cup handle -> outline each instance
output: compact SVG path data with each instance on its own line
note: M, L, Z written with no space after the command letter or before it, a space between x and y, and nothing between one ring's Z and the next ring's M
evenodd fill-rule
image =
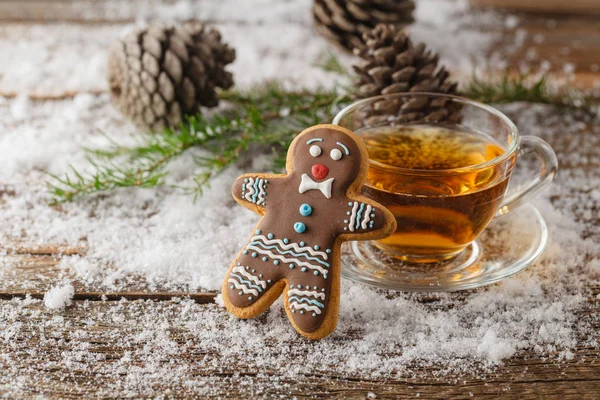
M509 191L505 197L503 202L497 211L495 216L500 216L512 211L532 198L533 196L546 187L553 181L558 167L558 163L556 155L551 146L543 140L535 136L522 136L520 142L519 151L517 159L525 155L533 153L541 159L541 167L538 176L522 188L513 190L509 189Z

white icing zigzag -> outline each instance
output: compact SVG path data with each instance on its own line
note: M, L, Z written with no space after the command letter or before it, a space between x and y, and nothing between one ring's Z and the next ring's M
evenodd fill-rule
M286 244L280 239L269 239L263 235L259 235L251 237L251 242L257 241L261 241L267 245L275 244L286 250L292 249L298 253L302 253L307 252L314 256L319 256L326 260L328 259L328 255L324 252L315 250L309 246L300 246L296 243L292 243Z
M255 289L251 289L246 286L246 284L241 284L234 279L233 278L229 278L227 283L232 283L235 287L237 289L241 289L243 293L248 294L253 294L258 297L258 291Z
M258 185L260 189L259 193L258 194L258 199L257 204L263 204L265 201L265 197L266 193L264 189L265 188L265 184L263 184L263 180L261 179L259 179L259 183Z
M367 205L365 212L364 217L361 223L361 228L363 229L367 229L367 224L370 220L370 215L372 208L370 205Z
M236 289L240 289L244 294L253 294L256 296L266 288L267 284L266 282L253 275L245 270L244 267L238 266L233 268L232 272L229 279L228 278L228 283L231 283Z
M248 201L256 204L261 205L265 203L265 198L266 194L265 189L267 184L265 180L261 178L254 178L250 177L247 182L244 183L242 187L242 197Z
M292 289L288 291L288 296L298 295L299 296L308 296L318 298L324 300L325 300L325 293L321 293L316 291L307 291L295 289Z
M354 201L353 205L351 217L349 223L349 227L350 231L355 231L354 224L356 217L358 207L358 203Z
M246 187L248 191L245 195L246 200L253 202L252 197L253 196L255 192L254 185L254 178L249 178L247 184L244 185L242 190L242 194L244 194Z
M318 314L321 314L321 310L325 308L324 300L326 296L325 293L315 291L303 290L299 284L298 288L294 288L292 284L292 289L288 290L287 294L288 296L288 302L291 308L299 310L313 311L312 317L314 317ZM300 312L304 314L304 311Z
M303 309L309 311L311 311L317 314L321 314L321 310L319 307L311 305L310 306L306 304L300 304L294 301L290 303L290 307L293 308L300 310Z
M304 261L301 261L297 258L288 258L281 255L277 255L270 251L257 246L249 245L246 247L248 250L252 250L258 253L263 254L273 259L277 259L285 263L292 263L299 266L304 266L313 270L318 270L321 274L325 275L329 272L325 269L317 265L314 265Z
M232 272L235 273L242 275L247 278L251 281L265 289L267 285L265 281L261 280L257 277L253 275L246 271L243 267L239 266L233 268Z

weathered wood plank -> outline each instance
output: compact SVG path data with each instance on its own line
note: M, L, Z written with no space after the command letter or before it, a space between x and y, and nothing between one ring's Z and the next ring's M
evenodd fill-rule
M172 312L181 312L182 305L168 301L173 297L192 297L197 303L212 303L215 293L172 292L163 290L151 291L142 283L132 283L117 291L105 293L75 279L75 304L62 314L45 309L38 303L30 305L32 314L20 317L21 331L15 334L0 330L0 393L13 398L44 396L51 398L171 396L176 397L215 397L244 398L267 396L335 398L365 398L371 392L379 398L444 398L550 398L573 399L600 398L600 353L597 348L581 346L575 349L573 360L542 359L532 350L524 351L493 372L473 371L473 375L452 374L438 376L438 367L413 366L413 376L371 377L316 371L291 378L278 370L253 367L239 363L226 363L223 356L209 349L197 334L174 322L165 331L173 342L190 346L180 348L169 358L140 358L141 354L164 351L142 334L149 325L169 320ZM600 54L597 24L594 19L555 17L548 26L548 18L525 15L516 26L528 32L524 44L516 53L503 46L515 30L506 30L493 51L506 52L509 64L513 69L536 52L534 66L545 60L552 60L552 71L561 72L564 63L577 62L575 80L590 88L599 77L592 70ZM60 279L73 277L57 265L61 255L85 255L85 249L66 246L31 246L24 242L3 248L5 264L0 267L0 309L18 309L8 298L31 296L38 299ZM130 23L134 18L112 17L108 11L95 17L94 10L104 4L87 0L76 2L83 6L74 12L67 0L17 2L13 0L0 2L0 20L7 20L30 5L28 21L72 21L85 30L90 22L112 24ZM577 158L569 158L573 142L593 143L597 134L587 127L573 136L547 137L558 152L564 152L560 167L565 171L579 169ZM599 331L599 287L591 287L587 307L579 316L596 316L594 328ZM227 318L223 310L207 305L194 313L194 318ZM598 149L586 145L577 147L576 155L593 160ZM33 94L40 100L60 100L78 93L74 91L61 94ZM116 303L122 298L164 300L159 303L137 301ZM439 300L434 295L421 299L433 309ZM467 296L466 292L453 297L457 305ZM121 315L127 318L119 323L112 319ZM129 359L128 352L138 356ZM142 370L139 376L130 372ZM46 11L56 6L53 14ZM181 374L168 374L179 369Z
M81 290L73 295L73 300L109 301L119 301L123 299L130 300L143 300L166 301L170 300L176 297L185 298L189 298L200 304L204 304L213 303L217 294L216 292L199 292L195 293L189 292L163 292L141 291L137 292L133 291L116 291L112 292L108 291L104 292L98 291ZM41 292L37 291L33 292L11 291L5 291L0 294L0 299L27 298L40 299L44 298L45 292Z
M538 13L545 13L562 15L567 14L592 15L600 15L600 4L595 0L572 0L568 2L560 0L535 0L531 1L513 0L470 0L471 3L482 7L489 7L500 8L508 10L523 11Z
M554 84L566 83L573 84L581 88L597 88L600 81L600 33L598 17L581 17L558 15L549 16L543 15L517 14L517 24L513 27L504 29L488 52L490 56L496 53L502 55L508 69L512 71L521 71L524 66L529 71L537 72L541 70L546 71L550 74L551 79L559 79ZM522 43L515 47L515 37L518 33L522 38ZM486 31L485 27L481 27L481 31Z
M43 308L39 303L25 305L0 299L0 311L19 309L17 318L23 323L18 330L9 332L0 345L0 364L4 374L0 375L0 392L18 397L42 395L48 398L117 397L132 395L136 397L167 395L178 398L191 397L213 397L244 398L270 396L332 398L365 398L370 392L380 398L469 398L538 398L591 399L600 397L600 349L587 347L575 348L572 360L542 360L531 350L522 352L497 370L490 371L480 370L457 374L439 374L438 368L415 365L411 372L384 377L342 374L323 368L310 373L291 376L285 372L287 365L272 367L244 365L233 355L226 356L199 337L197 329L220 329L216 327L193 327L188 321L206 319L219 324L227 320L226 311L215 306L192 306L188 303L139 301L129 302L77 302L60 314ZM600 305L597 299L585 313L597 313ZM157 341L148 334L167 335ZM595 328L600 329L600 322L596 319ZM155 365L151 369L144 368L147 364ZM310 352L311 344L302 351ZM19 384L14 384L17 375Z
M164 0L144 1L128 0L121 2L108 2L89 0L0 0L0 20L43 21L65 21L126 22L134 22L139 11L139 5L144 5L148 8L173 5L176 0ZM594 0L575 0L567 2L559 0L536 0L524 2L517 0L469 0L473 5L484 7L490 7L516 11L522 11L541 14L571 15L576 14L586 16L600 14L600 4Z
M67 0L29 0L25 1L19 0L4 0L0 2L0 20L7 21L38 21L42 22L57 21L67 22L71 21L103 23L116 23L133 22L135 16L125 12L128 8L126 3L124 7L119 7L119 2L114 3L108 2L88 0L79 1Z
M0 252L4 252L10 254L35 255L63 255L67 256L76 255L85 256L85 249L78 247L67 245L59 245L37 244L19 243L15 242L8 245L0 245Z
M0 21L49 23L54 22L69 22L91 24L117 24L134 23L142 16L152 19L169 18L179 17L179 19L188 20L194 18L194 14L189 10L195 10L199 13L208 6L197 0L191 0L186 3L181 11L173 10L177 6L178 0L134 0L114 1L76 0L0 0ZM237 20L235 15L229 14L225 20L209 18L204 18L205 22L216 23L230 23L243 24L247 23L242 16Z
M216 291L193 292L175 291L158 288L150 288L142 281L128 283L118 290L100 290L96 287L77 280L72 273L59 267L59 260L53 257L21 254L17 256L5 256L0 265L0 299L23 298L27 296L38 299L42 299L47 291L53 286L67 279L72 281L75 291L74 300L119 300L123 298L130 300L142 299L157 300L169 300L175 297L189 297L202 304L212 303L217 295ZM434 303L439 301L439 297L433 293L429 296L424 295L418 299L422 303ZM463 291L452 295L457 304L465 300L471 291ZM600 294L600 287L590 286L589 302ZM399 294L390 291L389 296L394 297Z
M18 251L12 255L4 256L0 262L0 299L23 298L29 295L33 298L42 299L47 291L53 286L65 280L72 281L75 291L74 299L81 300L119 300L123 298L130 300L140 299L163 300L169 300L174 297L189 297L200 303L209 303L214 301L217 292L190 292L168 291L159 287L151 289L141 280L132 279L117 290L100 290L95 286L76 279L73 273L60 267L60 255L71 255L80 253L60 253L61 246L47 246L37 247L33 246L29 250L19 246Z

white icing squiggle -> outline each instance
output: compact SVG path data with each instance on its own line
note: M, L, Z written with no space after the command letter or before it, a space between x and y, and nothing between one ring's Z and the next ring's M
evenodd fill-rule
M299 310L303 309L307 311L311 311L317 314L321 314L321 310L319 307L311 305L310 306L306 304L301 304L294 301L290 303L290 308L294 308Z
M247 183L246 186L245 186L248 191L245 195L245 199L251 202L252 202L252 196L254 195L255 191L253 186L254 182L254 178L249 178Z
M309 296L322 299L323 300L325 300L325 293L322 293L314 291L307 291L295 289L292 289L288 291L288 296L298 295L301 296Z
M269 239L263 235L252 236L251 241L261 241L268 245L275 244L281 247L285 250L293 249L298 253L307 252L314 256L321 256L324 260L328 260L328 255L324 252L315 250L309 246L300 246L296 243L292 243L286 244L280 239Z
M238 281L232 278L228 278L228 283L232 283L234 285L236 289L240 289L243 293L248 294L253 294L258 297L258 292L256 289L250 288L249 288L244 284L239 283Z
M264 203L265 201L265 193L266 195L264 188L264 181L261 179L259 182L259 188L260 190L258 194L258 200L256 204L260 205Z
M370 205L367 205L367 206L364 217L361 224L361 228L363 229L367 229L367 224L370 220L370 215L372 208Z
M302 261L296 258L288 258L281 255L277 255L268 250L263 249L257 246L249 245L246 247L248 250L252 250L258 253L263 254L271 258L280 260L285 263L292 263L298 266L304 266L313 270L318 270L321 274L325 275L329 272L327 270L319 266L308 263L309 262Z
M248 201L256 204L261 205L265 203L265 198L266 194L265 189L266 185L266 181L261 178L254 178L250 177L243 185L242 190L242 197Z
M357 215L358 203L359 202L354 202L353 206L352 211L351 217L349 223L349 227L350 231L354 231L355 220Z
M251 274L244 269L244 267L238 266L239 267L234 267L232 271L233 273L237 273L247 278L251 281L265 289L267 285L265 281L261 280L257 277Z

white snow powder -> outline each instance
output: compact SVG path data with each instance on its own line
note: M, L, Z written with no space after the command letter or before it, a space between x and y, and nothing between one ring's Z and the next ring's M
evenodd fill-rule
M65 283L67 284L58 285L51 288L44 296L44 305L48 308L52 309L59 310L63 309L71 305L74 294L74 286L70 283Z
M29 114L31 104L29 98L27 94L20 94L11 104L10 109L13 117L18 120L26 118Z
M91 316L87 323L106 322L128 324L123 312L127 308L145 320L142 331L123 332L122 346L129 349L132 343L148 343L137 353L128 350L108 372L127 376L124 385L139 387L149 379L185 379L185 367L170 369L170 361L199 343L209 362L218 364L225 358L257 370L270 369L288 377L317 370L331 364L338 374L368 374L388 376L412 370L413 365L439 365L442 369L467 373L476 366L490 367L525 349L534 349L542 356L573 357L572 349L584 339L591 347L598 342L587 318L576 313L589 302L586 287L600 280L600 226L595 215L600 204L600 178L581 169L563 170L556 185L534 202L548 222L550 241L540 260L514 277L490 287L458 294L411 294L380 291L343 280L339 327L329 338L317 343L302 342L290 327L279 300L258 320L241 321L228 315L221 307L196 304L190 301L113 303L106 314ZM9 243L17 238L29 244L68 244L82 249L86 256L62 256L59 264L65 274L100 291L114 291L132 284L165 290L218 290L228 266L259 218L231 200L230 184L243 170L234 166L217 178L197 203L169 187L144 190L124 189L54 208L47 206L46 171L60 175L68 171L69 164L81 169L89 166L83 147L107 147L109 139L132 144L135 130L111 106L107 95L80 94L71 100L52 102L29 102L25 96L0 101L0 188L9 185L13 194L0 195L0 240ZM230 0L221 9L221 2L204 2L201 17L216 19L225 39L238 49L238 59L232 67L238 83L248 85L268 79L283 79L288 87L332 85L334 77L313 66L316 56L329 47L310 27L310 2L297 0L289 2L263 1L257 6ZM104 89L104 48L125 26L46 25L37 26L27 32L13 26L0 41L0 51L10 61L0 66L0 87L21 93ZM461 28L469 23L466 2L419 1L413 33L416 39L425 41L445 57L481 56L491 39ZM581 154L583 150L600 146L600 134L586 137L586 144L578 135L583 122L543 106L525 108L520 104L503 106L522 131L554 141L568 141L559 157L561 165L598 166L599 154ZM0 318L11 338L19 336L19 321L28 311L24 303L2 303ZM170 184L187 185L196 167L193 151L169 165ZM75 291L70 283L52 288L43 299L47 308L60 309L70 305ZM99 355L82 348L64 351L74 369L78 360L95 360ZM10 283L12 265L8 254L0 254L0 278ZM197 11L194 2L173 8L173 18L184 18ZM42 323L55 325L68 335L75 334L66 321L56 318ZM483 20L511 27L516 23L485 12ZM171 330L183 330L188 340L176 342L168 338ZM265 158L257 155L248 169L264 168ZM293 369L281 361L290 357L303 357ZM227 22L233 8L243 24ZM303 52L289 51L298 43L303 43ZM115 1L118 16L128 12ZM75 303L74 307L95 307L87 303Z

